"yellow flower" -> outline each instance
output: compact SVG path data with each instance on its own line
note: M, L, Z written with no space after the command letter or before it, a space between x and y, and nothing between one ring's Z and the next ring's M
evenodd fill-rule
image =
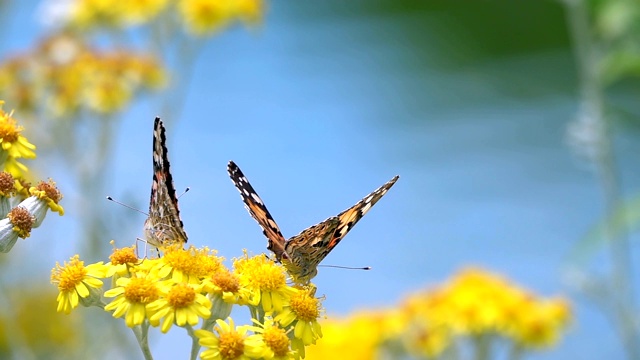
M105 277L111 277L116 274L119 276L124 276L129 274L131 268L138 263L139 260L135 252L135 246L128 247L119 249L115 248L113 252L110 256L110 262L105 265L108 266L108 270ZM143 264L139 264L138 268L144 268Z
M147 22L156 17L161 11L165 9L168 2L167 0L134 0L132 1L116 1L115 3L117 10L116 16L121 18L123 23L130 24L142 24Z
M545 348L550 347L558 341L561 333L568 324L571 317L571 310L569 304L563 299L556 299L535 303L530 303L526 306L522 307L518 317L514 319L516 323L512 330L512 335L519 344L526 348Z
M106 270L102 262L89 265L85 267L84 262L79 260L79 255L74 255L69 262L65 262L63 267L56 263L56 267L51 270L51 283L57 285L60 292L57 299L58 303L57 311L68 314L73 309L78 306L80 299L87 306L100 302L100 293L96 290L100 289L103 283L98 278L103 278Z
M225 321L218 319L213 332L205 330L197 330L193 333L200 339L199 344L207 348L200 355L201 359L206 360L247 360L251 358L250 355L260 354L264 352L260 347L265 345L247 341L247 336L248 326L240 326L236 328L232 318L228 318L228 325Z
M160 295L157 283L157 279L150 277L142 273L134 273L134 276L130 278L122 277L116 281L116 287L105 292L104 297L116 297L113 301L105 306L104 311L113 311L113 318L125 316L125 322L128 327L131 327L142 324L147 315L146 305L158 299Z
M208 319L211 315L211 303L209 299L200 293L202 287L184 283L173 283L169 281L160 286L162 297L146 306L147 311L152 314L149 319L152 326L159 326L162 319L161 330L164 334L169 330L174 323L179 326L183 326L187 325L194 326L199 322L199 318Z
M303 346L315 343L317 339L322 337L322 333L321 328L317 320L320 315L320 300L312 296L312 291L307 289L301 289L291 295L289 305L281 313L276 316L275 320L279 322L284 328L294 324L294 337L301 340ZM294 341L294 348L304 355L304 347L300 348Z
M6 151L10 157L17 158L27 158L32 159L36 157L34 150L36 147L28 141L25 137L21 135L22 127L17 125L17 121L12 118L12 112L8 114L2 110L3 101L0 101L0 143L2 150Z
M204 290L212 295L219 296L223 299L224 302L232 304L247 305L250 301L252 294L250 290L241 286L239 277L227 269L222 269L212 274L211 276L203 280Z
M189 32L199 36L211 34L223 28L229 21L233 14L233 9L231 1L222 0L179 0L178 9L183 19L183 22Z
M251 354L256 358L281 360L294 359L298 358L296 352L291 349L290 340L288 336L288 332L281 328L271 317L266 317L263 324L261 324L255 320L253 321L259 326L253 326L249 328L255 333L246 339L246 344L251 344L253 350L262 350L261 353Z
M62 215L64 214L64 209L58 203L63 197L61 193L56 186L56 183L52 180L50 178L48 182L41 181L38 185L29 189L31 196L22 202L20 205L23 206L36 216L36 221L33 227L38 227L45 217L47 208Z
M215 253L206 247L199 249L192 247L188 249L184 249L179 245L164 248L164 256L160 258L157 267L151 271L158 272L158 278L163 278L171 275L172 280L176 283L186 282L192 284L200 284L202 278L223 268L222 258L215 256Z
M252 25L259 23L262 19L265 11L264 0L232 0L233 11L235 15L247 23L247 24Z
M241 285L251 290L254 294L252 301L252 305L261 305L264 312L280 312L288 301L289 297L297 290L286 284L286 275L283 267L278 265L261 255L250 258L246 257L234 260L234 270L240 279Z

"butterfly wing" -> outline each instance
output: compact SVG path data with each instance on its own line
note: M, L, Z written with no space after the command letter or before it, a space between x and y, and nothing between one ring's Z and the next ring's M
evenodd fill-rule
M228 172L234 184L239 191L245 206L251 215L259 224L268 240L268 249L274 253L278 261L288 258L285 248L285 240L278 226L262 201L240 169L232 160L228 165Z
M317 265L331 252L353 227L386 193L400 177L396 176L374 191L350 208L337 215L307 229L287 241L285 247L286 252L290 255L291 261L286 263L289 274L299 283L306 283L317 274Z
M150 200L149 215L145 223L144 227L146 239L149 244L156 246L165 246L177 243L183 244L187 242L187 235L184 229L183 223L180 217L177 198L170 169L166 144L166 140L165 129L160 118L156 117L154 124L153 141L153 177Z

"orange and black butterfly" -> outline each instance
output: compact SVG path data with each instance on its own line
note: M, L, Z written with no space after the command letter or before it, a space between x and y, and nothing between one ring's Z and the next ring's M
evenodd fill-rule
M160 118L156 117L154 122L153 141L153 176L148 217L144 224L144 229L146 241L150 244L157 247L162 247L175 244L183 244L187 242L187 235L184 229L183 223L180 217L177 198L170 169L166 144L166 140L165 129Z
M228 165L228 172L233 182L239 191L247 209L251 215L259 224L268 240L268 249L274 253L277 260L283 263L289 274L296 283L307 284L317 273L317 266L371 208L377 201L381 199L400 177L396 176L376 190L348 209L335 216L331 217L320 223L304 230L299 234L286 241L278 226L261 199L239 168L234 162L230 161Z

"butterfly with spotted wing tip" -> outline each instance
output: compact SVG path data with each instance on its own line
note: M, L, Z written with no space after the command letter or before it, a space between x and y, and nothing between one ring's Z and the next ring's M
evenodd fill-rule
M163 247L175 244L183 244L187 242L187 235L184 229L183 223L180 217L177 198L170 169L166 144L166 140L165 129L161 119L157 116L154 123L153 140L153 176L148 217L144 224L144 229L146 241L150 244L157 247Z
M245 206L251 215L259 224L268 240L268 249L274 253L277 261L282 262L295 283L306 284L317 274L317 266L371 208L375 203L383 197L400 177L396 176L348 209L335 216L331 217L320 223L304 230L299 234L286 241L278 226L261 199L234 161L230 161L228 165L228 172L233 182L240 193Z

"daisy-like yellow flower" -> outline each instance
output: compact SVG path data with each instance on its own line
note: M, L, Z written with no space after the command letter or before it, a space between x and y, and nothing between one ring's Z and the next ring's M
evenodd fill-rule
M234 260L234 272L239 276L241 285L251 290L254 294L252 301L252 305L261 305L264 312L280 312L293 294L297 292L296 289L286 284L286 274L284 268L261 255L255 256L249 259L245 254L245 257Z
M36 222L33 227L38 227L43 220L46 214L46 210L49 209L62 215L64 214L64 210L59 202L63 197L61 193L56 186L56 183L52 180L50 178L48 182L41 181L38 185L29 189L31 196L20 204L30 210L30 212L36 216Z
M192 247L188 249L183 249L178 243L176 245L164 248L164 256L160 258L156 267L152 271L158 273L158 278L164 278L170 275L173 282L178 283L183 282L193 284L199 284L201 278L213 273L223 267L222 263L223 259L215 256L215 253L206 247L199 249Z
M124 276L129 274L130 268L137 264L139 260L135 252L135 246L123 248L114 248L113 252L109 257L111 261L107 263L108 269L105 277L111 277L116 274L119 276Z
M36 218L25 208L21 206L17 206L10 211L5 219L0 220L0 252L6 253L10 251L15 244L18 237L23 238L28 238Z
M113 317L117 318L125 315L125 322L128 327L133 327L141 324L147 316L146 305L158 299L160 295L158 287L158 280L143 273L135 273L131 278L123 277L119 278L116 282L116 287L105 292L104 297L116 297L113 301L105 306L104 311L113 311Z
M216 321L216 325L213 332L205 330L197 330L193 333L199 338L199 344L207 349L201 352L200 357L204 360L247 360L251 358L259 358L255 355L264 353L264 343L247 342L249 326L240 326L236 328L232 318L228 318L228 323L220 319Z
M287 327L294 323L294 338L301 340L303 346L293 343L295 349L304 355L304 346L314 344L318 338L322 337L321 327L317 320L320 315L321 304L318 298L313 297L312 290L306 289L300 289L295 294L291 295L289 304L281 313L276 316L275 320L279 322L282 327Z
M251 344L253 349L259 349L263 352L253 356L264 359L286 360L298 358L297 353L291 349L291 343L287 332L282 328L270 317L266 317L262 325L256 320L253 321L259 326L253 326L250 328L254 333L254 335L249 336L246 341L247 344Z
M6 113L2 108L4 101L0 101L0 145L2 150L6 151L9 156L15 158L25 158L32 159L36 157L36 155L34 151L36 147L32 144L23 136L21 134L23 127L17 125L16 120L12 117L13 113Z
M103 283L99 278L103 278L105 274L106 269L102 262L85 266L83 261L79 260L79 255L74 255L69 262L65 262L63 267L56 263L56 267L51 270L51 283L58 286L59 294L57 298L58 304L57 311L66 313L67 314L79 304L80 300L83 300L83 304L87 306L100 303L100 289Z
M147 311L152 314L149 319L152 326L159 326L162 319L161 330L164 333L168 332L171 327L174 323L179 326L189 325L194 326L199 322L199 318L208 319L211 315L211 301L205 296L201 294L201 286L184 283L175 283L168 281L160 286L162 297L146 306Z
M230 304L247 305L250 301L252 294L250 290L242 286L238 276L225 268L215 272L210 276L203 280L203 289L205 291L213 296L217 296L221 297L223 301Z

